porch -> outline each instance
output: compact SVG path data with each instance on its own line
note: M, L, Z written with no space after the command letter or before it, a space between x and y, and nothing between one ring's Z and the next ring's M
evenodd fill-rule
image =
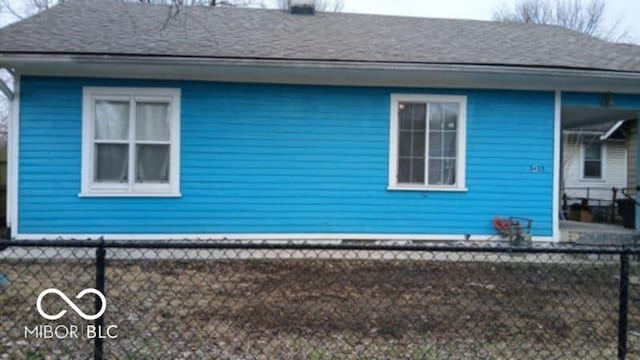
M640 244L640 234L634 229L628 229L618 225L605 224L599 223L591 223L565 220L561 220L559 225L560 227L560 241L574 243L578 245L622 246L635 246Z

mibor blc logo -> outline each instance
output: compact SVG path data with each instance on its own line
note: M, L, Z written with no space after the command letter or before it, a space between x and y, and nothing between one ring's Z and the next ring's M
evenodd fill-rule
M98 313L93 315L87 315L61 291L55 288L50 288L41 292L38 297L36 303L37 310L43 318L54 321L63 317L68 310L62 310L58 313L54 315L47 314L42 308L42 301L47 294L56 294L65 302L81 317L86 320L93 320L97 319L103 315L106 309L106 298L100 291L90 288L85 289L76 295L77 300L88 294L95 294L101 301L101 307Z
M41 324L31 328L25 326L25 338L30 337L50 339L53 338L61 339L76 338L93 339L97 337L113 339L118 338L114 331L118 330L116 325L105 326L87 325L84 327L72 324L66 325L59 325ZM94 314L87 314L80 309L67 295L60 290L55 288L48 288L39 294L36 301L36 308L39 314L46 320L55 321L64 317L67 312L65 308L52 315L43 309L42 302L46 296L56 296L63 300L78 316L85 320L91 321L100 318L105 312L107 308L107 302L105 296L99 291L93 288L84 289L74 297L79 300L89 293L95 296L100 300L100 307L98 312Z

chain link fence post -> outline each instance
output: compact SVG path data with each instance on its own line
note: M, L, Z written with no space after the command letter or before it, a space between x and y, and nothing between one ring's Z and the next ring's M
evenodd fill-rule
M618 330L618 359L622 360L626 359L627 349L628 318L628 299L629 277L629 249L625 249L620 255L620 271L619 294L619 307Z
M98 246L96 249L96 283L95 288L104 295L105 293L105 259L106 251L104 247L104 240L102 237ZM94 339L94 360L103 360L103 339L99 335L104 323L104 314L94 321L94 325L96 326L96 335ZM102 304L101 300L96 297L95 306L96 313L100 311Z

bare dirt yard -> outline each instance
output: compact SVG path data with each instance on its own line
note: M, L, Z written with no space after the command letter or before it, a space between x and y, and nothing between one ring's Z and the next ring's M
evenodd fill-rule
M104 339L105 358L122 359L549 359L614 359L617 351L618 264L592 261L563 264L523 261L437 261L427 260L311 259L265 260L196 259L171 260L109 260L106 274L106 294L108 302L104 325L117 325L117 339ZM71 297L94 284L94 263L86 261L0 260L0 272L8 276L11 282L0 293L0 359L91 358L93 341L86 339L25 339L24 328L47 322L36 313L35 304L38 293L48 287L61 288ZM43 307L53 313L68 308L68 315L53 323L87 325L66 304L54 297L48 297ZM640 330L639 288L632 286L630 330ZM640 358L640 346L632 334L629 339L630 358ZM87 313L91 313L93 297L75 300Z

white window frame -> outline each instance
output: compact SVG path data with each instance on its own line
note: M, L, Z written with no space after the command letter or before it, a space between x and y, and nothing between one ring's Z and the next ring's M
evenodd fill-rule
M181 90L177 88L150 88L116 87L83 87L82 151L81 190L79 196L85 197L180 197L180 110ZM170 155L169 184L136 183L134 174L136 157L135 122L136 110L135 101L165 101L169 103L170 130ZM129 146L129 174L127 183L98 183L94 181L95 163L94 129L95 125L95 105L97 100L120 100L129 101L129 138L127 142Z
M396 94L391 94L390 119L389 163L388 190L425 191L467 191L466 184L466 146L467 106L467 97L455 95ZM456 183L453 185L428 185L428 161L429 137L428 118L425 133L426 138L425 143L425 179L423 185L415 184L402 184L397 182L398 160L399 126L398 113L398 107L400 102L423 102L427 104L426 113L428 117L429 111L429 102L435 102L458 103L460 110L458 120L457 147L456 162Z
M584 140L580 142L580 180L584 182L606 182L606 171L607 147L604 141L599 141L600 145L600 152L601 160L600 158L601 166L601 177L585 177L585 172L586 151L587 145Z

